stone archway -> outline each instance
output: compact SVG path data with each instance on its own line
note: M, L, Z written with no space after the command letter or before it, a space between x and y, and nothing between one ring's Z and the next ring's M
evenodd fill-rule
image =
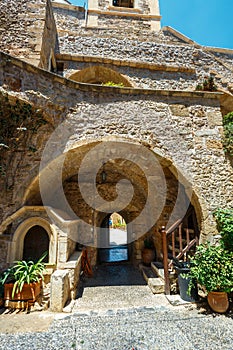
M126 222L120 214L116 213L107 214L102 221L100 226L97 231L97 239L99 243L98 246L98 255L97 259L99 263L109 262L112 263L116 263L130 261L131 257L131 245L133 244L128 244L129 231L130 229ZM114 214L117 215L123 219L125 223L124 229L119 226L119 227L113 222L113 218Z
M105 202L97 207L93 210L84 199L80 191L78 173L82 162L85 156L93 149L104 141L105 148L112 147L111 139L108 138L99 140L91 140L74 144L61 158L53 159L47 168L45 167L40 175L45 178L43 191L49 196L45 197L47 201L45 205L65 211L64 207L59 208L60 200L59 194L60 188L56 176L62 166L63 171L62 180L62 192L70 211L72 211L74 219L79 219L86 227L79 226L79 231L75 237L67 236L68 240L70 239L68 246L75 247L75 240L89 246L98 247L97 234L97 230L106 214L110 212L119 212L125 219L129 226L133 220L138 217L145 205L146 201L148 185L142 170L137 164L137 158L141 156L136 153L135 164L129 160L120 158L114 159L113 157L101 165L96 175L96 187L100 195L103 196ZM166 225L172 220L177 221L177 215L185 215L179 209L185 207L188 209L187 202L192 203L196 213L199 226L201 230L203 212L204 208L199 203L198 196L194 193L189 197L186 192L186 188L190 188L191 184L186 185L184 175L180 176L178 171L171 159L165 158L154 148L147 146L152 155L152 162L157 161L162 170L163 175L166 182L167 190L164 207L159 218L153 222L148 232L142 232L141 226L144 222L140 222L137 226L131 224L130 233L130 242L137 241L145 233L155 233L156 237L156 250L161 251L161 241L160 230L161 226ZM126 178L132 183L134 190L133 198L123 211L113 205L112 202L116 195L116 188L118 183L122 178ZM25 203L28 205L41 205L40 190L38 179L34 179L25 196ZM93 170L92 166L95 166L95 160L101 153L97 150L94 159L90 164L90 168L83 176L83 181L88 184L91 197L93 193ZM122 139L114 137L114 147L111 151L114 155L121 144L133 147L140 144L139 142L131 139ZM139 242L135 245L133 255L136 260L140 260L140 256L139 252L143 245ZM179 193L179 199L178 211L174 214L174 208L177 203L177 197ZM155 193L155 204L160 202L159 194ZM151 174L151 176L158 180L158 174ZM104 171L107 176L104 180L101 175ZM66 255L72 254L72 247ZM124 191L127 195L127 184ZM150 213L148 213L150 221Z
M43 242L43 247L48 246L48 253L47 262L50 264L56 264L56 250L57 252L56 241L57 241L56 234L51 225L46 219L39 217L30 217L22 222L17 228L14 234L12 239L10 253L8 259L9 263L12 263L17 260L21 260L25 256L26 258L29 252L27 251L25 254L25 237L27 243L27 237L35 239L35 235L43 231L43 237L40 238L46 237L46 242ZM38 254L43 253L39 248ZM27 236L28 234L32 233L31 237ZM35 256L35 258L39 258L41 256ZM37 229L35 232L35 227ZM32 251L34 248L32 246Z
M111 82L115 84L121 84L125 87L132 87L132 85L128 78L124 76L116 71L112 69L101 66L92 66L73 73L68 77L70 79L79 82L91 84L104 84L108 82Z

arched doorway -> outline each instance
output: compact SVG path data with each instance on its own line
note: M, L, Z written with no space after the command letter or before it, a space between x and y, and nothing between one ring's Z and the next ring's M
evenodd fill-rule
M89 141L81 145L77 144L72 150L68 151L65 158L62 162L62 171L65 170L62 182L64 199L61 195L57 201L60 191L59 182L56 177L60 170L60 158L52 161L53 166L45 167L41 175L45 179L50 178L51 182L43 181L43 195L48 207L59 207L62 211L65 207L68 213L72 211L80 221L78 233L73 237L80 243L89 247L92 252L92 265L96 264L98 251L100 247L110 248L102 244L110 244L108 216L115 212L119 213L126 219L129 248L131 252L128 257L135 265L141 261L141 254L146 236L155 238L154 242L158 259L162 260L162 244L161 227L164 226L168 228L180 218L184 217L190 203L193 204L197 217L198 224L201 225L202 212L197 195L192 190L190 184L170 160L165 158L153 151L133 141L117 140L112 141L104 138L101 142ZM25 199L28 206L34 203L37 184L36 180ZM80 169L87 155L84 172L80 174ZM105 231L106 235L101 234L101 243L99 239L99 231ZM85 190L81 192L80 185L86 185ZM121 182L119 193L117 185ZM54 184L51 192L50 182ZM148 196L150 205L146 204ZM120 200L116 201L119 196Z
M115 263L124 262L129 260L129 249L128 242L127 225L124 219L121 215L117 213L113 213L106 216L102 221L99 233L99 242L98 259L100 263L106 263L104 262Z
M38 225L34 225L36 226L31 227L26 234L24 239L23 254L23 260L31 260L36 261L41 257L44 252L48 252L49 250L49 237L45 229ZM44 262L48 263L48 253L44 260Z

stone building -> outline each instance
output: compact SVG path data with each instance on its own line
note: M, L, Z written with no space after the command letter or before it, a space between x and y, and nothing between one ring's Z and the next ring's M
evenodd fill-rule
M1 188L0 211L0 264L2 270L15 260L30 257L37 258L48 249L48 264L54 271L54 286L59 280L70 279L71 296L75 295L80 267L80 244L88 247L92 265L98 264L98 251L102 248L108 248L108 230L104 222L113 213L119 213L127 224L129 260L136 265L140 262L144 239L148 235L153 237L158 260L162 258L161 226L170 227L178 218L184 218L184 228L197 226L201 242L217 232L213 212L217 207L226 208L233 207L233 171L222 145L222 116L233 110L233 50L203 47L170 27L160 28L159 0L90 0L88 9L71 5L69 1L31 0L2 0L0 8L0 72L1 128L0 135L1 151L0 184ZM203 82L212 77L217 91L196 90L197 85L203 86ZM192 220L188 219L186 212L192 208Z

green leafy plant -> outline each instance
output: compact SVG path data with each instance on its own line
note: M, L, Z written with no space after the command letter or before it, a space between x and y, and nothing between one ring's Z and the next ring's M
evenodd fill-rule
M202 82L202 83L197 85L196 88L197 91L210 91L212 92L217 90L217 88L214 82L214 78L211 76L209 77Z
M223 144L224 150L228 155L233 156L233 112L231 112L229 113L223 117L223 125L224 131Z
M222 240L226 249L233 251L233 209L218 209L214 212L214 216L216 220L217 224L217 228L220 234L221 234Z
M115 83L111 81L109 81L107 82L102 84L103 86L107 86L120 87L124 87L124 84L122 83Z
M47 254L47 252L45 252L42 256L36 263L32 261L23 261L25 260L16 261L13 266L12 266L6 270L0 280L0 282L3 286L6 283L10 283L10 282L14 283L13 289L12 292L12 297L14 297L15 293L17 293L21 292L25 283L29 284L34 282L38 282L41 279L43 279L43 273L45 270L45 265L43 261Z
M221 241L220 244L216 246L211 246L210 243L202 244L198 246L195 255L191 259L190 266L190 270L189 277L191 278L191 282L189 285L189 291L190 293L193 284L192 281L197 281L200 285L204 286L207 292L215 291L224 292L229 292L233 291L233 252L226 250L224 245Z

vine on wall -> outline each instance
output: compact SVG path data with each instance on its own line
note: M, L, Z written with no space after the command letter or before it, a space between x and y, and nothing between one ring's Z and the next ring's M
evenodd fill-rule
M233 251L233 209L218 209L214 212L214 216L216 220L217 224L217 228L222 237L222 239L226 248L232 251Z
M7 94L0 95L0 179L5 178L6 189L10 189L13 185L15 174L20 164L25 156L25 152L37 152L36 146L33 143L33 136L42 125L47 123L43 116L41 110L37 109L27 102L23 102L16 98L13 102Z
M229 156L233 156L233 112L231 112L229 113L223 117L224 136L223 141L224 150Z

